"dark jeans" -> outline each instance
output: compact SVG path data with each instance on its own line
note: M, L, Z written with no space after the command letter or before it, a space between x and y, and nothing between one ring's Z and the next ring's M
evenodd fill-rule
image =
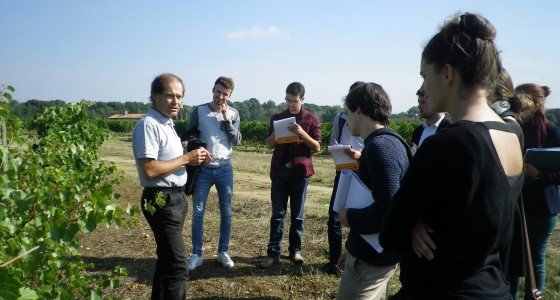
M545 258L548 241L553 232L557 222L557 215L547 216L537 216L526 214L527 230L529 238L530 247L535 276L536 286L540 291L543 291L545 279ZM510 282L511 288L512 299L517 299L520 280L520 278L515 278ZM532 299L531 294L530 280L529 275L526 275L525 280L525 299Z
M288 170L285 166L281 166L272 180L271 187L272 216L270 220L270 238L267 251L267 255L276 259L280 257L281 253L281 247L284 229L284 223L288 200L290 200L290 211L291 221L289 233L289 249L290 254L301 251L301 243L304 227L304 207L306 196L306 189L310 178L290 178Z
M341 255L342 251L342 227L339 218L339 213L333 210L333 206L337 190L339 180L340 176L340 171L337 171L335 176L333 189L330 201L328 214L329 216L327 225L328 231L329 257L329 264L336 265Z
M187 207L186 194L178 189L174 190L164 190L163 192L166 205L162 207L157 206L153 215L144 209L144 202L149 201L153 202L158 192L150 189L144 189L141 200L141 206L145 217L153 232L157 248L156 250L157 258L153 279L153 283L151 299L180 300L186 299L186 280L188 275L187 262L183 237L183 227L188 208Z

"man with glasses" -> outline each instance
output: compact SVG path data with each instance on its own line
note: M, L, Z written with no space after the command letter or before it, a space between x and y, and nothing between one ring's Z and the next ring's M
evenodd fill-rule
M320 151L321 129L318 117L314 114L306 110L302 106L304 100L305 88L300 82L294 82L287 85L285 98L287 109L272 116L269 129L269 136L266 140L269 149L274 149L271 164L270 176L271 180L271 192L272 214L270 221L270 235L266 258L258 265L263 268L267 268L278 262L280 257L285 215L287 210L288 198L290 202L290 211L291 221L289 233L289 257L295 264L302 264L304 261L301 255L301 241L303 233L304 213L304 207L306 196L306 191L310 176L314 174L311 154ZM296 121L287 128L299 137L298 142L279 144L274 131L274 121L295 117Z

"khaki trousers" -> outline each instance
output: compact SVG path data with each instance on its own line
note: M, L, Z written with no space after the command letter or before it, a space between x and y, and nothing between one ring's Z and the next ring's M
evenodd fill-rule
M351 299L356 300L360 299L377 300L387 299L387 285L389 280L396 270L397 265L387 266L376 266L360 260L356 258L347 252L346 255L345 265L338 292L336 298L338 300L346 300Z

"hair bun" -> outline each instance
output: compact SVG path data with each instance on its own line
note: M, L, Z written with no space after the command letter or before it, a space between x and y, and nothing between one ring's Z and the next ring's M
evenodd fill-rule
M551 92L550 88L547 86L541 86L545 98L549 96Z
M485 18L479 15L470 13L468 12L460 16L460 21L459 23L460 29L473 39L479 38L483 40L492 41L496 38L496 31L492 24Z

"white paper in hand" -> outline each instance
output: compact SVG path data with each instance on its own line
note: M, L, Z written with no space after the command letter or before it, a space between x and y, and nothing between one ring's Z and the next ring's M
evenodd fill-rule
M363 208L372 204L374 201L371 191L359 178L356 173L348 170L342 170L340 176L333 206L333 209L336 213L345 208ZM380 254L383 250L379 243L379 233L373 234L364 234L360 235Z
M288 130L288 127L292 124L296 122L296 121L295 117L292 117L284 119L273 121L273 126L275 131L275 135L277 139L278 144L291 143L296 142L300 139L299 138L296 134Z
M357 161L346 155L345 150L351 149L351 145L336 145L332 146L328 146L328 150L332 155L335 163L336 171L347 170L355 170L359 167Z

